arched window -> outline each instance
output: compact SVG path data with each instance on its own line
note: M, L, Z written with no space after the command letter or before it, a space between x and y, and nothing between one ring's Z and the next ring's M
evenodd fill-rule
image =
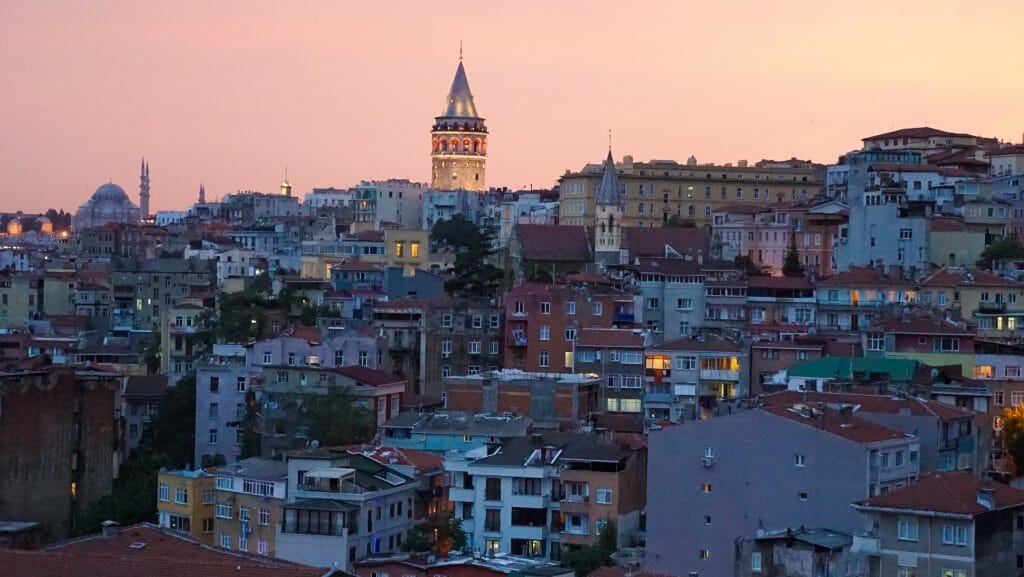
M471 141L468 139L464 139L463 141L463 145L462 152L467 153L471 152Z
M439 152L439 146L438 139L433 137L432 142L432 149L434 153Z
M482 140L478 138L476 139L475 139L473 152L476 154L481 154L482 152Z
M457 138L453 137L450 141L450 152L454 152L452 153L458 152L458 144L459 142Z

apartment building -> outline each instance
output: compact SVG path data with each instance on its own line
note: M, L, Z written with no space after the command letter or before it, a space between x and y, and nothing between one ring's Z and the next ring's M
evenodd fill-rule
M241 422L243 418L248 394L259 387L262 381L263 367L251 365L246 362L247 347L239 345L215 344L211 355L196 364L196 413L195 450L194 463L212 467L216 463L234 462L240 459L242 433Z
M495 448L505 441L526 435L533 421L527 417L508 414L494 414L456 411L437 411L426 413L407 411L394 417L381 427L381 444L386 447L409 449L443 455L450 451L465 452L482 448Z
M431 302L416 298L399 298L374 303L372 307L372 326L386 352L383 367L397 375L407 377L410 387L409 392L439 398L440 394L439 387L432 388L426 385L425 372L429 370L432 359L430 355L424 355L421 350L424 334L422 329L424 313Z
M158 474L158 493L157 498L158 526L187 534L200 542L214 546L214 521L216 498L215 483L216 475L200 468L195 470L161 470Z
M753 276L748 279L747 296L749 323L746 328L749 334L762 339L774 340L791 339L796 336L806 334L816 325L817 307L814 284L805 277Z
M705 412L713 410L720 400L746 397L749 393L750 369L747 349L734 341L712 335L702 335L695 338L682 338L649 347L644 358L645 375L644 413L647 418L667 420L673 422L686 418L693 418Z
M130 375L124 379L124 384L121 397L122 401L121 414L124 422L123 426L125 454L129 455L137 448L143 433L157 413L159 403L167 389L167 377L163 375Z
M643 413L644 387L644 352L647 341L645 334L639 330L629 329L582 329L577 336L575 355L576 372L586 374L595 374L603 378L602 399L599 404L607 413L628 413L639 414Z
M786 371L797 364L822 358L825 344L822 340L809 337L800 337L790 340L764 340L752 342L750 349L750 395L755 397L763 393L772 392L777 392L786 388L786 383L777 383L772 379L782 371Z
M761 529L824 527L851 534L863 524L848 503L868 497L873 486L882 491L912 482L918 476L920 445L917 438L861 418L846 406L834 408L804 402L738 411L653 432L650 436L649 462L659 464L648 471L648 501L660 505L647 510L646 567L650 570L673 574L728 575L735 571L737 539L755 537Z
M619 543L628 543L639 527L640 512L646 502L642 494L646 464L642 451L634 452L608 437L584 433L560 433L548 432L508 441L499 450L475 459L462 453L445 460L445 468L452 476L452 485L449 491L456 517L460 519L474 549L488 556L503 553L558 560L565 550L595 543L602 530L612 521L617 525Z
M148 330L159 327L164 313L169 309L182 303L182 299L195 290L207 293L214 285L215 273L212 261L188 260L167 258L147 259L121 258L114 261L110 279L113 289L114 312L123 328L138 330Z
M884 305L897 304L903 305L917 301L919 292L917 283L897 274L887 274L883 268L863 267L854 267L831 277L816 282L815 295L818 311L817 322L820 329L835 331L855 331L869 326L875 318L881 314Z
M167 376L172 385L192 369L201 352L200 335L201 326L206 314L213 311L198 304L185 302L167 308L161 323L161 357L161 373Z
M416 480L362 454L353 454L341 449L320 448L295 452L287 455L286 471L289 489L281 523L277 528L277 557L316 566L350 568L357 559L399 551L410 530L419 519L414 518L416 491L420 486Z
M678 258L639 258L625 268L632 273L633 284L638 290L635 322L651 331L652 342L688 337L704 326L705 312L705 283L707 276L702 269L703 261Z
M428 396L439 399L444 379L453 375L471 375L489 371L495 371L502 367L504 312L503 308L487 300L454 299L444 298L430 303L423 318L422 337L424 354L422 358L423 372L423 392Z
M912 485L854 503L854 508L864 516L864 530L854 536L853 550L867 557L870 574L921 575L940 575L944 577L957 577L1016 574L1024 563L1024 491L1003 484L982 480L967 472L958 471L923 476Z
M615 167L626 209L624 227L659 227L673 218L694 222L699 228L709 223L714 209L727 203L746 202L769 206L815 195L824 183L824 169L810 162L793 159L788 161L763 160L752 165L744 161L731 165L700 164L692 157L683 164L670 160L653 160L649 162L635 162L632 156L627 155ZM596 213L596 192L603 173L603 163L587 164L581 171L567 171L560 179L560 222L569 225L594 226Z
M246 553L276 557L276 526L283 520L282 509L287 497L288 466L284 461L253 457L217 468L214 514L214 541L220 547Z
M979 337L1006 341L1018 338L1024 333L1024 290L1024 284L987 272L974 269L947 269L938 270L921 278L921 299L923 303L937 308L941 311L958 311L961 318L976 325Z
M507 333L504 342L503 367L532 372L561 372L572 371L574 366L573 350L577 332L584 328L612 328L618 326L632 326L635 321L633 296L605 284L551 284L523 283L511 287L505 297L504 315Z

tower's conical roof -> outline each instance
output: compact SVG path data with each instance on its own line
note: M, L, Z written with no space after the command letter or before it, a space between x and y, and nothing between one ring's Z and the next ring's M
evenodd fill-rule
M617 177L617 174L612 153L610 148L605 162L601 179L596 190L596 200L597 204L611 204L616 205L621 204L621 193Z
M471 118L479 118L474 103L463 64L460 59L446 102L444 111L440 117Z

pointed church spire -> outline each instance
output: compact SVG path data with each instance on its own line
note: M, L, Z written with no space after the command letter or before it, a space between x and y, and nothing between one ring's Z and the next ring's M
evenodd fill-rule
M205 188L203 183L201 183L199 188L198 203L201 204L205 204L206 201L205 196Z
M440 116L448 118L479 118L475 106L462 60L461 47L460 48L460 60L450 90L448 94L444 111Z
M596 191L596 200L597 204L603 204L618 205L622 204L621 192L617 177L617 173L611 148L609 143L609 148L608 155L605 161L601 179L598 184Z

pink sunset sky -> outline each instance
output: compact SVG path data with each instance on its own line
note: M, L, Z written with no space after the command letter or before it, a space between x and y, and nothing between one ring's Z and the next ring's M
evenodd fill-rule
M429 181L429 127L443 106L463 39L467 72L477 106L489 126L488 185L550 187L565 170L600 160L606 153L608 128L614 130L614 155L714 162L799 157L827 163L858 145L861 137L895 128L926 125L1020 142L1024 124L1024 52L1019 48L1024 6L1020 1L706 2L299 2L224 0L209 2L0 0L0 70L3 74L0 168L4 190L0 210L75 209L110 178L137 200L138 164L144 156L152 166L152 210L183 209L194 201L200 181L212 200L235 190L275 191L286 170L298 195L314 187L348 187L364 179L404 178Z

